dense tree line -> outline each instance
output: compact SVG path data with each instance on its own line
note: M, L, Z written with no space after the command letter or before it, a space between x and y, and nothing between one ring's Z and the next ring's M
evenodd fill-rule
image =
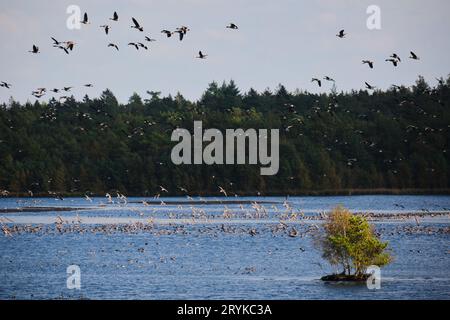
M221 84L211 83L200 99L194 102L186 100L182 95L161 97L160 92L148 91L147 100L134 93L126 104L120 104L110 90L104 91L100 97L92 99L87 96L80 102L71 97L64 101L54 100L22 104L12 100L0 106L0 188L15 192L46 193L50 190L55 192L100 194L117 190L128 195L155 195L159 190L159 185L165 186L171 194L183 194L179 187L187 188L190 194L218 194L218 185L238 194L289 194L317 191L355 189L413 189L444 190L450 187L450 171L448 150L450 115L450 77L432 88L420 77L412 88L401 87L370 93L366 91L338 92L334 89L330 94L313 94L301 91L289 92L281 85L273 92L268 89L261 93L252 89L242 94L233 81ZM203 120L203 128L217 128L224 131L228 128L280 128L280 170L276 176L260 176L260 165L173 165L170 159L170 152L175 143L170 141L171 132L177 127L192 130L194 120Z

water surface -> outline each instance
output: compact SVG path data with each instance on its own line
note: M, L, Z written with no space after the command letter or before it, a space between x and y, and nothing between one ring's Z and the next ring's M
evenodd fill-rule
M153 200L148 198L129 198L127 203L108 204L105 198L93 198L92 202L79 198L61 200L49 199L0 199L0 208L34 207L62 207L83 208L77 211L17 212L0 214L3 224L9 227L18 226L22 228L40 226L42 230L34 233L23 231L14 233L12 237L0 235L0 299L56 299L60 298L115 299L450 299L450 240L448 215L432 216L433 212L446 212L450 206L450 196L350 196L345 197L290 197L287 202L284 197L193 198L202 204L183 198L162 198L163 203L144 205L141 200ZM313 245L311 230L321 226L320 213L327 211L340 203L355 212L370 212L394 217L406 213L426 214L427 217L394 219L379 218L374 222L383 239L389 241L395 259L392 264L382 269L382 285L380 290L369 290L365 285L329 284L319 281L320 277L333 271ZM68 290L66 268L73 263L81 267L81 290ZM55 223L60 218L64 227L73 231L60 233L55 230ZM290 227L298 228L303 237L290 237L288 233ZM273 232L281 217L289 229ZM307 219L288 219L292 213L302 213ZM234 200L233 204L211 202L211 200L221 201ZM131 228L138 222L138 228Z

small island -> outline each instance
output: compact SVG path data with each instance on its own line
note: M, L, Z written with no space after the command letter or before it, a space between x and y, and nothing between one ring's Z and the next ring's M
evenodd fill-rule
M322 276L321 281L346 282L366 282L371 275L367 271L369 266L376 266L381 267L389 264L392 260L391 254L387 251L388 243L381 241L375 232L373 226L362 216L353 214L348 210L340 206L338 206L330 212L324 225L324 233L320 234L316 239L316 244L322 252L322 256L335 268L342 267L342 272L337 271L330 275Z

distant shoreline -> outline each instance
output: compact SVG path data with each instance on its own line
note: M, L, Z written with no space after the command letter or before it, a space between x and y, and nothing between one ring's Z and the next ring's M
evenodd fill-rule
M274 192L276 191L258 194L258 192L239 192L241 191L230 192L229 199L234 198L236 193L239 197L249 197L258 196L265 197L306 196L349 196L372 195L450 195L450 189L395 189L381 188L379 189L352 189L330 190L294 190L284 193ZM190 197L223 197L223 194L216 192L193 191L188 193ZM32 198L27 192L11 192L6 196L1 196L0 198ZM84 197L86 193L55 192L65 198ZM115 196L115 191L105 191L101 193L93 192L88 192L90 197L103 197L108 192L112 195ZM54 198L54 195L42 192L35 192L32 197L47 198ZM154 195L150 194L140 194L128 193L127 197L134 197L153 198ZM166 197L186 197L188 194L178 193L170 193L162 196Z

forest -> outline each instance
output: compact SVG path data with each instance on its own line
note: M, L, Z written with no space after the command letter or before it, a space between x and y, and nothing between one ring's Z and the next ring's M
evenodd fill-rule
M169 191L162 195L219 195L219 185L228 191L228 196L241 195L272 195L366 193L449 193L450 186L449 145L450 115L450 77L440 80L436 87L432 87L420 76L413 87L395 86L387 90L338 92L335 87L328 93L314 94L299 90L289 93L282 84L274 90L241 92L235 82L211 83L198 101L189 101L180 94L164 96L155 91L147 91L144 98L134 93L126 104L120 104L108 88L97 99L86 96L81 102L72 98L43 100L22 104L12 99L0 105L0 189L17 195L58 193L68 195L103 195L108 192L130 195L153 196L161 192L161 185ZM171 149L176 143L169 138L176 127L192 130L194 120L201 120L204 127L225 130L229 128L280 129L280 166L278 175L261 177L259 165L173 165L170 157Z

